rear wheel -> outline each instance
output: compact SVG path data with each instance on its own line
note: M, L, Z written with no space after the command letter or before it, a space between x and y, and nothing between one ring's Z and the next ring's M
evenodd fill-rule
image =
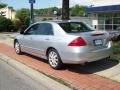
M21 50L20 45L18 41L16 41L15 44L15 50L17 54L21 54L22 53Z
M49 63L50 66L55 69L60 69L63 65L63 64L60 57L58 53L55 49L51 49L48 51L48 55L47 55Z

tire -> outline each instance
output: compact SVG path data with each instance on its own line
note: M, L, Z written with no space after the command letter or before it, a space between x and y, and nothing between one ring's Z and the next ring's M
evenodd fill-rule
M20 55L21 54L22 54L19 42L17 41L15 41L14 48L15 48L15 52Z
M58 53L55 49L50 49L48 52L47 56L49 64L52 68L57 70L60 69L62 69L60 68L64 65L63 64L60 57Z

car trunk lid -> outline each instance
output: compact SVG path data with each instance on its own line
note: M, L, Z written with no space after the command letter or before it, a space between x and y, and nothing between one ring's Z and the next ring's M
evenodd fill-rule
M91 50L95 50L105 48L107 48L109 40L109 38L107 37L109 37L107 33L103 31L90 31L90 32L76 33L72 33L69 35L74 35L80 37L82 37L85 41L87 44L85 45L91 49Z

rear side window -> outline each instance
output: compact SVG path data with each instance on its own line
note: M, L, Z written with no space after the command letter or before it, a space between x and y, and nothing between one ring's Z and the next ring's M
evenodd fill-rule
M75 33L86 32L93 31L93 30L83 23L81 22L66 22L64 23L59 23L59 24L64 31L68 33Z
M48 23L43 23L39 24L37 31L37 33L35 34L40 35L53 35L53 32L52 25Z

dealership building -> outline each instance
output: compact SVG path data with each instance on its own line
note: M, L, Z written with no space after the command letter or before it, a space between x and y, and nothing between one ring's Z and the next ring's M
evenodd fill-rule
M119 26L120 28L120 0L93 0L93 5L85 10L89 13L91 14L89 15L93 17L96 18L92 20L92 24L94 28L101 30L114 30L118 28Z

